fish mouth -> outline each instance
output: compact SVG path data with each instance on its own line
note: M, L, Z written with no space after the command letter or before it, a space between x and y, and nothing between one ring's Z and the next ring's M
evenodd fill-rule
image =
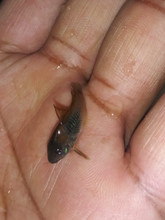
M47 153L48 157L48 161L51 163L56 163L63 158L64 158L65 154L66 155L62 150L62 149L56 147L56 149L54 145L55 144L50 144L52 143L48 144L48 150L47 148L48 152Z
M60 160L64 158L65 154L58 154L53 152L53 153L48 151L48 161L51 163L56 163Z

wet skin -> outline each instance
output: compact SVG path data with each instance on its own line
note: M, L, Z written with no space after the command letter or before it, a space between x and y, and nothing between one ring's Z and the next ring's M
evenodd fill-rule
M0 177L0 220L10 219L55 220L113 220L165 220L165 94L149 109L161 87L165 82L165 8L162 0L125 1L125 6L123 0L112 1L108 0L84 1L75 0L67 1L56 0L40 1L8 1L2 0L0 6L0 59L1 63L0 68ZM85 126L81 126L80 132L73 148L77 145L90 156L89 162L72 152L55 164L48 162L47 155L47 144L58 122L53 106L52 97L62 103L69 103L69 96L65 93L69 83L74 82L82 82L83 76L87 77L91 76L88 86L83 90L87 111L87 122L85 116ZM118 118L111 117L112 109L120 113ZM125 142L129 142L129 151L124 152L124 146ZM61 6L64 1L67 5Z

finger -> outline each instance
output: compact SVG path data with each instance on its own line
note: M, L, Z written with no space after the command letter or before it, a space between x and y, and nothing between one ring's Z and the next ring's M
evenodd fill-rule
M145 191L147 195L155 205L155 207L160 207L160 212L164 217L165 215L164 209L165 207L164 203L165 197L165 156L164 158L165 152L165 140L164 136L165 132L165 95L163 95L158 102L153 108L147 115L137 129L134 134L130 144L131 148L130 157L131 162L130 166L133 173L138 179L141 186Z
M40 48L48 36L52 26L59 12L60 7L64 0L56 0L38 1L36 0L32 1L12 0L10 1L4 0L0 8L0 50L7 52L12 52L27 53L32 52Z
M98 103L110 112L109 114L121 114L121 118L125 125L126 141L127 143L132 132L146 111L165 82L165 76L164 72L165 66L165 37L165 22L163 5L162 1L157 1L155 4L147 1L134 1L126 4L120 15L118 16L108 34L104 43L101 51L99 54L97 65L95 67L93 76L89 88L91 99L96 99Z
M59 65L67 67L71 71L81 72L82 74L87 72L88 77L92 67L98 50L109 26L117 13L124 2L124 0L120 1L112 1L107 0L103 1L98 0L90 1L84 0L86 1L69 0L60 15L54 27L51 35L48 42L44 48L43 53L52 61Z
M53 29L52 36L41 53L37 53L30 56L26 59L14 56L15 60L7 58L0 67L2 72L13 72L9 78L5 73L2 85L0 90L4 92L0 93L3 97L1 97L1 113L3 117L8 119L6 123L14 142L17 135L20 131L20 128L25 126L25 118L29 121L45 98L49 96L53 93L57 102L67 105L69 105L70 92L70 82L82 79L81 74L76 74L81 72L83 76L88 77L91 69L99 46L110 24L120 7L123 1L115 1L115 2L107 0L103 3L99 0L93 1L71 1L64 7L63 12L59 17L58 20ZM72 39L67 37L70 32L78 33ZM83 58L86 54L82 51L81 56L78 51L84 49L89 57ZM29 103L31 103L30 108L30 115L26 117L29 107ZM19 120L16 120L15 113L16 111L19 115ZM57 35L58 41L53 40ZM7 116L10 112L10 121ZM54 121L51 126L54 127ZM42 56L44 52L46 56ZM17 104L21 102L21 106ZM50 103L51 108L53 103ZM63 33L64 28L66 31ZM80 13L81 10L84 13Z

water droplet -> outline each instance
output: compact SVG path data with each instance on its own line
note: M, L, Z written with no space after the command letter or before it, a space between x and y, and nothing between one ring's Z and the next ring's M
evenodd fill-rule
M67 6L67 10L70 11L71 9L71 7L69 6Z
M62 68L62 64L59 64L56 68L57 70L61 68Z
M124 30L126 30L127 26L125 25L121 28Z
M135 65L137 63L133 60L125 64L123 68L123 72L127 75L129 75L133 74Z
M112 99L107 106L109 109L109 113L110 117L117 118L119 118L123 110L123 105L119 97L115 95L110 98Z
M99 98L97 96L97 91L94 96L93 94L89 89L88 93L88 97L89 95L90 97L94 102L95 103L101 108L99 109L105 110L103 111L107 114L108 118L109 116L116 119L120 117L123 111L123 104L121 99L120 96L116 95L113 95L109 97L108 98L103 100L100 95L100 92L99 95L98 94Z
M11 190L7 190L9 191L6 193L10 194L11 192Z
M74 35L73 31L72 33L71 31L70 36L73 37Z

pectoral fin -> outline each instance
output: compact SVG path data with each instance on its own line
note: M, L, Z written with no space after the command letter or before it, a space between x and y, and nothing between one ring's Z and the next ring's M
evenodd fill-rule
M78 154L86 159L90 160L89 159L89 157L84 153L77 148L75 147L72 149Z

